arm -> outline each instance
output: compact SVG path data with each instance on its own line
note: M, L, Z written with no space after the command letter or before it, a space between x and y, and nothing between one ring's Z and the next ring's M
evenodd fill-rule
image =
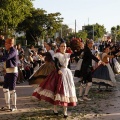
M58 72L60 70L60 66L58 58L54 57L55 66Z
M120 57L120 52L119 52L114 55L116 57Z
M83 56L86 60L87 61L88 59L92 59L96 62L99 62L99 60L96 56L92 54L91 50L88 48L86 48L84 52L84 56Z
M79 50L81 51L76 51L70 55L70 58L77 57L75 56L80 56L83 51L83 49Z
M11 49L9 53L7 53L4 55L3 56L0 60L1 62L4 61L10 60L12 58L16 55L16 53L14 49Z
M97 57L92 54L92 56L91 54L92 58L95 62L99 62L100 61Z
M33 62L33 59L30 55L29 58L30 62Z
M114 55L107 55L104 57L113 58L116 56Z

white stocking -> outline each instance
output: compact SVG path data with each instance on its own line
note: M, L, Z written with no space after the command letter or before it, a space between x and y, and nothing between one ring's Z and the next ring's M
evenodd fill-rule
M83 95L88 95L90 89L92 85L92 82L88 82L85 89L85 94Z
M57 105L54 105L54 112L57 113L58 113L57 109Z
M10 94L9 89L7 89L3 88L4 95L6 104L9 109L10 107Z
M11 90L13 91L10 91L12 102L12 104L15 108L16 106L16 98L17 100L16 90Z
M64 106L64 115L67 115L67 107Z

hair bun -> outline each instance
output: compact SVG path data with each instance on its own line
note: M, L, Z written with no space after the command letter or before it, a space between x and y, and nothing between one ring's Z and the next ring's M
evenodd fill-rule
M65 41L62 37L60 41L62 42L60 43L65 43Z

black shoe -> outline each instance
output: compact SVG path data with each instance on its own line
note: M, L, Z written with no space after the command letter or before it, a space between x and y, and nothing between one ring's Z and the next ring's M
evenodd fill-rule
M6 106L4 108L3 106L0 110L4 111L9 110L10 110L10 107Z
M58 116L58 112L54 112L53 110L54 115Z
M64 118L67 118L68 116L69 115L64 115Z

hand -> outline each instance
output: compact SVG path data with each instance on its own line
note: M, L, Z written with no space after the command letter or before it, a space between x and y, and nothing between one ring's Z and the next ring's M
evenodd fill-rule
M106 63L103 62L100 63L103 64L105 67Z
M3 73L6 74L6 70L4 68Z
M100 65L102 61L100 60L98 63L98 65Z
M105 65L105 63L100 60L98 63L98 65L102 64Z
M120 56L120 52L119 53L118 51L117 56Z
M62 71L60 70L59 69L58 74L62 74Z

